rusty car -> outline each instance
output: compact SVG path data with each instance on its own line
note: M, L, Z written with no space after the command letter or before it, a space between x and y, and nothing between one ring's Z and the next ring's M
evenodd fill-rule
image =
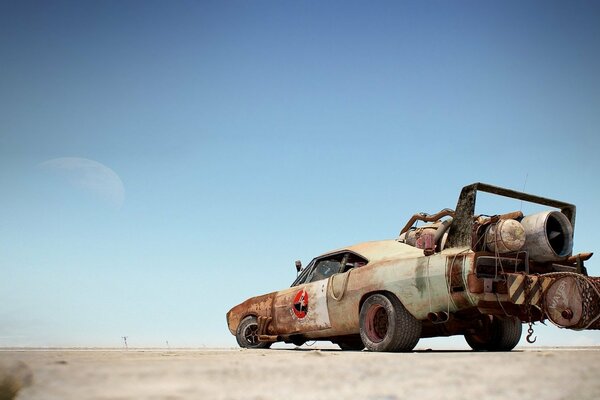
M333 250L315 258L304 268L296 261L297 277L290 288L251 298L232 308L226 315L229 330L242 348L267 348L277 341L301 345L307 341L329 340L344 350L360 350L400 352L412 351L421 338L456 335L463 335L470 347L477 351L510 351L520 342L523 323L528 326L527 340L531 343L534 322L549 320L559 327L578 330L600 328L600 278L589 277L584 263L593 253L572 254L576 207L572 204L482 183L475 183L462 188L455 210L445 209L433 215L419 213L412 216L395 239L362 243ZM529 215L516 211L499 215L474 215L477 192L484 192L545 206L544 211Z

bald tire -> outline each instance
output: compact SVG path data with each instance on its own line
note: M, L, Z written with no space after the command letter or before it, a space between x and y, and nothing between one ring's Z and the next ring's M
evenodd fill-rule
M258 333L258 325L257 318L253 316L248 316L242 320L238 326L236 333L236 339L240 347L245 348L262 349L271 347L272 342L264 342L258 341L257 337Z
M475 351L511 351L519 343L522 332L522 325L520 320L516 317L508 317L488 316L481 329L473 333L465 334L465 339L471 348Z
M422 327L421 322L412 316L395 296L391 294L373 294L367 298L361 307L360 314L360 333L361 339L367 349L371 351L380 352L408 352L413 350L420 338Z

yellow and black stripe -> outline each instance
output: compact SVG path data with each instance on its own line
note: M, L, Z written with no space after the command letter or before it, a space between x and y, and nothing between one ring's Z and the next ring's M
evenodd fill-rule
M529 281L529 295L530 299L529 303L534 305L539 303L541 294L546 291L552 280L546 278L534 275L508 274L508 289L510 301L516 304L524 304L526 301L526 290ZM540 284L538 284L538 280L541 280Z

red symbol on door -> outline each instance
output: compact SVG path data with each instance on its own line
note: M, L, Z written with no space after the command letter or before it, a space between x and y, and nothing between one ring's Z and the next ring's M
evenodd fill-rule
M297 317L301 319L305 317L308 311L308 294L303 288L295 295L293 305L293 309L294 313Z

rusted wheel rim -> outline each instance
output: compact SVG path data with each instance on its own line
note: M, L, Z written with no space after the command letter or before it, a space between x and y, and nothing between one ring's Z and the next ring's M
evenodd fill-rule
M383 341L387 333L388 329L388 316L387 312L383 306L379 305L372 305L369 309L367 313L366 320L366 333L368 338L373 342L377 343Z
M255 345L259 343L258 336L258 325L256 324L250 324L245 328L244 333L244 337L247 342L251 345Z

